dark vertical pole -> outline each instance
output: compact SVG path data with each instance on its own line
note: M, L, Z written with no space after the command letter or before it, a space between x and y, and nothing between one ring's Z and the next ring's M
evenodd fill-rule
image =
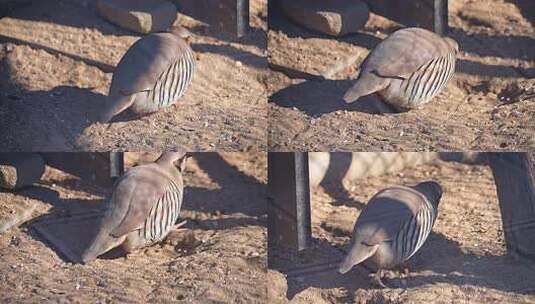
M90 181L100 186L107 187L111 186L113 182L112 178L110 178L110 164L110 153L106 152L42 152L41 155L46 161L47 165L68 173L79 177L80 179Z
M508 250L527 258L535 260L535 153L488 153L489 163L495 180L502 218L505 239Z
M311 238L310 195L308 161L308 153L268 153L268 183L269 193L268 216L268 241L271 246L281 246L290 248L299 251L309 247Z
M371 11L378 14L407 26L415 26L425 28L433 31L441 35L446 35L448 32L448 0L365 0Z
M124 171L124 153L122 152L109 152L110 172L110 176L114 181L123 175Z
M433 25L434 32L440 35L447 35L449 30L448 23L448 0L434 0Z
M246 35L249 29L249 18L250 20L249 9L250 4L248 0L173 0L178 6L178 10L182 13L190 16L209 25L214 32L224 32L239 37Z
M250 16L249 13L249 0L235 0L237 1L236 5L237 23L237 28L236 33L237 37L241 37L247 34L249 27Z

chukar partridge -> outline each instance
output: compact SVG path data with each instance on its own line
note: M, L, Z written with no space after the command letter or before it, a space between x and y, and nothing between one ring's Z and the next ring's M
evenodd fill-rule
M353 266L369 260L377 266L378 270L374 277L374 281L384 287L381 279L382 269L390 269L398 266L413 256L423 245L431 231L437 216L437 209L442 193L441 186L435 181L426 181L412 187L397 186L384 189L373 196L360 214L355 224L351 241L351 247L347 255L340 265L339 273L347 273Z
M155 163L146 164L131 168L117 181L111 198L108 202L108 207L98 229L96 236L82 256L83 263L96 259L100 255L120 245L128 253L136 249L151 245L163 239L174 227L181 209L183 194L183 181L182 174L186 164L186 153L180 152L167 152L162 154Z
M129 108L136 114L147 114L172 105L183 96L191 81L195 68L195 56L186 39L192 34L182 27L172 27L169 32L151 34L135 42L120 60L113 75L106 106L99 120L104 123L109 121L116 115Z
M351 103L362 97L376 92L382 100L399 110L405 110L415 108L428 102L442 90L454 73L456 57L458 50L458 43L450 38L444 38L430 31L420 28L407 28L396 31L376 46L362 63L359 76L354 85L345 94L343 98L346 103Z

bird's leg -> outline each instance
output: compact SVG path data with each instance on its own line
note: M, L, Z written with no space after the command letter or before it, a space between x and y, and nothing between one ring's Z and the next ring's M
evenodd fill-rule
M407 267L403 267L400 272L400 280L401 286L403 289L403 291L401 293L405 292L407 289L407 278L409 275L409 270Z
M382 274L383 272L381 268L379 268L375 274L370 274L372 283L374 283L377 285L381 286L382 288L386 288L386 286L381 280Z
M184 230L188 230L185 228L179 228L183 226L188 222L185 220L181 222L180 223L175 225L173 228L174 230L179 231Z

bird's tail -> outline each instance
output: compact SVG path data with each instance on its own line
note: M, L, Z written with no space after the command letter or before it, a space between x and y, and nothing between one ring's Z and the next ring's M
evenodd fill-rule
M361 74L354 85L348 90L346 92L343 98L346 103L351 103L359 99L360 97L368 95L381 90L388 86L388 80L384 78L379 77L371 73L365 73Z
M104 109L100 114L99 118L99 122L104 123L109 122L112 118L125 110L130 107L135 99L135 95L123 95L119 94L119 96L109 96L106 101L106 104Z
M354 266L361 263L370 257L374 255L380 245L369 246L361 243L356 243L358 244L353 245L351 249L345 258L342 262L339 267L339 273L343 274L347 272Z
M84 251L81 257L81 262L86 263L95 260L98 256L121 244L124 240L125 236L117 238L112 236L107 229L101 229L95 237L88 248Z

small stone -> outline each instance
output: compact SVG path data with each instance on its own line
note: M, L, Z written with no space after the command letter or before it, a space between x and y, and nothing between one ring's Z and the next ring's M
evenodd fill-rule
M311 30L334 36L340 36L351 33L355 33L365 25L369 17L369 10L367 5L361 1L333 0L329 1L319 0L293 0L291 1L280 1L280 5L283 12L287 16L293 21Z
M10 245L15 246L19 246L21 241L20 238L16 237L18 236L13 236L10 241Z
M163 0L100 0L96 3L99 14L109 21L119 26L132 31L145 34L149 33L162 31L168 29L174 22L177 16L176 6L169 1Z

